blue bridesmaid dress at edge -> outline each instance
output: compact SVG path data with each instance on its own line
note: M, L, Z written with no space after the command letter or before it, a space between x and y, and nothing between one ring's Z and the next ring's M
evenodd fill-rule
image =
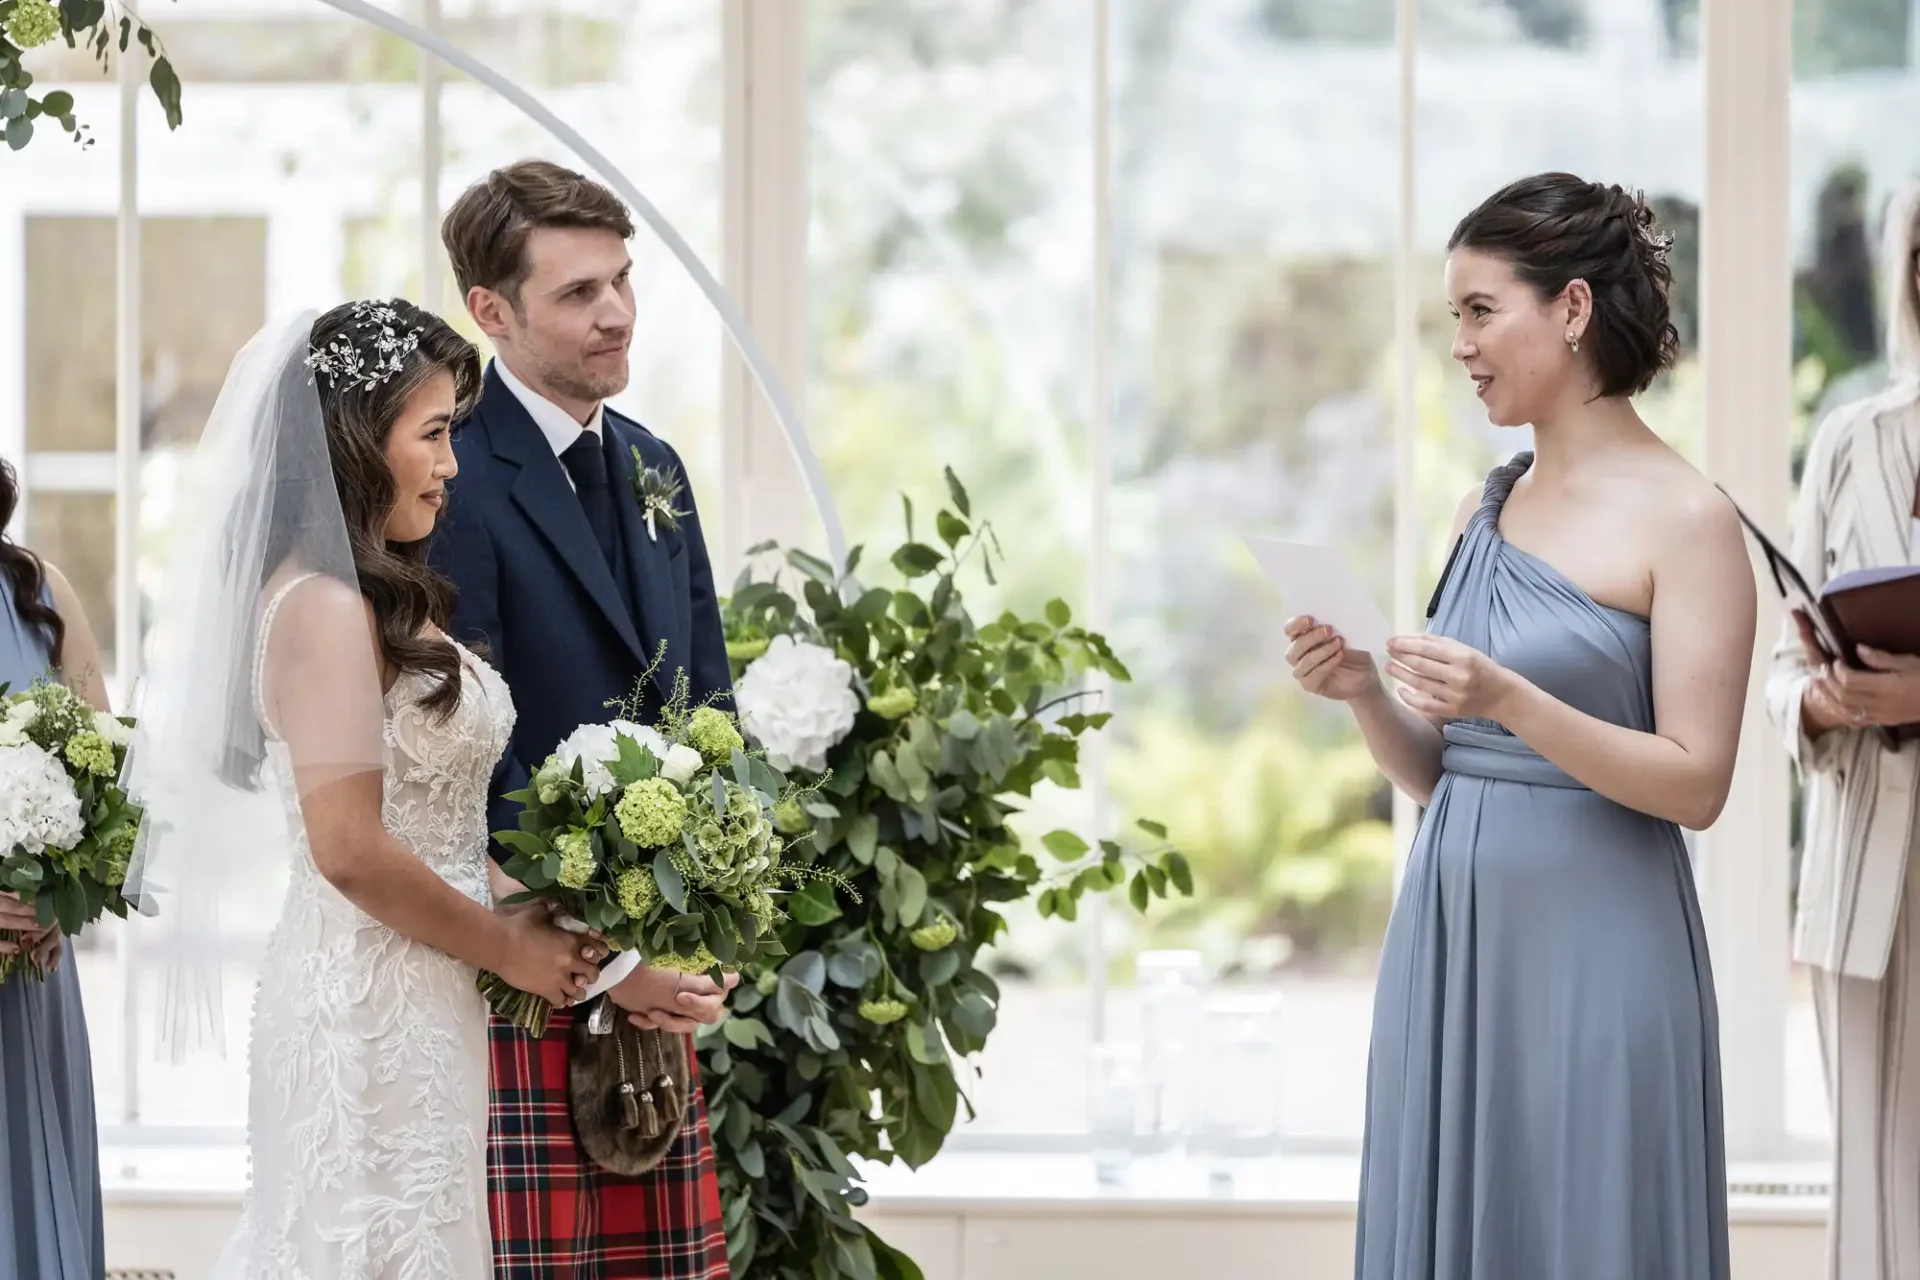
M40 983L17 974L0 986L0 1280L97 1280L105 1274L102 1210L91 1061L75 958L69 941L57 971ZM0 577L0 679L17 691L48 672L49 656L40 635L17 615L9 584Z

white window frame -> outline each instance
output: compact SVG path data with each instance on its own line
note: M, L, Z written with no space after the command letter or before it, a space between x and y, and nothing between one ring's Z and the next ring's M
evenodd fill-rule
M1700 26L1706 144L1701 315L1706 417L1704 465L1761 523L1785 530L1789 499L1791 255L1789 181L1792 0L1702 0ZM1771 589L1766 588L1734 790L1724 816L1698 843L1698 885L1716 962L1729 1150L1738 1159L1771 1159L1810 1154L1787 1136L1785 1110L1788 830L1786 765L1761 706L1762 664L1779 615ZM805 0L723 0L723 277L787 385L803 393L808 365L805 304L808 191ZM37 467L59 467L90 491L117 493L117 562L129 566L137 555L140 379L137 59L123 59L120 104L116 454L109 469L102 457L25 456L24 388L19 381L0 395L0 449L24 461L29 502ZM1402 627L1417 626L1421 520L1415 499L1418 259L1415 229L1419 0L1398 0L1399 214L1395 266L1397 368L1393 612ZM723 482L731 494L716 542L716 569L730 580L748 546L765 538L804 543L815 528L797 470L743 363L729 349L723 367ZM1088 502L1091 546L1107 547L1113 315L1107 126L1109 0L1092 0L1091 65L1092 245ZM425 302L441 305L439 136L442 73L426 58L421 74L421 251ZM138 1126L137 1010L130 1001L121 1011L127 1060L120 1123L103 1126L114 1141L146 1141L156 1134ZM115 575L121 692L137 677L137 582L127 570ZM1103 915L1097 908L1083 918L1093 1027L1105 1027ZM1106 556L1095 554L1086 584L1091 625L1103 626L1110 611ZM1096 812L1105 808L1106 752L1096 737L1084 770ZM23 210L0 211L0 254L21 260ZM0 315L0 351L24 356L23 316ZM1396 796L1395 837L1404 855L1415 810ZM441 0L418 0L423 25L437 29ZM1605 103L1567 103L1568 111L1606 110ZM1035 1139L982 1139L1019 1148Z

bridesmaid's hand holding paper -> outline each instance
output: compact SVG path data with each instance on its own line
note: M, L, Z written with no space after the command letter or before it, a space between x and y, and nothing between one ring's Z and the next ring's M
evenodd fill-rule
M1397 693L1407 706L1432 720L1479 719L1500 720L1499 708L1520 683L1517 676L1479 651L1458 641L1438 635L1420 634L1394 637L1388 641L1386 673L1404 686Z
M1310 617L1295 617L1286 622L1283 633L1292 641L1285 656L1295 680L1309 693L1335 701L1350 702L1379 687L1373 660L1368 653L1347 648L1344 639L1330 627L1320 624Z

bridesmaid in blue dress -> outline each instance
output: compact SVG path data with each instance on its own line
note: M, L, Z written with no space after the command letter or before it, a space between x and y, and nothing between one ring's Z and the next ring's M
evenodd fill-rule
M1308 618L1291 620L1289 661L1305 689L1349 704L1382 771L1425 809L1383 946L1373 1019L1355 1268L1359 1280L1728 1280L1725 1168L1714 986L1682 828L1710 826L1729 792L1755 634L1755 585L1736 516L1722 495L1643 423L1630 403L1675 356L1665 239L1637 194L1548 173L1506 187L1461 221L1450 241L1446 287L1458 322L1453 347L1497 426L1532 426L1534 448L1500 467L1459 505L1451 561L1431 607L1428 633L1389 640L1385 670L1401 687L1390 697L1372 661Z
M35 937L0 943L6 950L28 945L48 972L41 982L17 974L0 986L0 1280L99 1280L105 1271L100 1183L90 1053L78 977L70 945L55 928ZM67 683L97 708L108 708L96 644L72 588L58 571L0 533L0 679L17 691L58 666ZM8 939L20 939L19 930L39 930L34 910L10 895L0 894L0 928ZM10 522L19 498L14 470L0 461L0 531Z

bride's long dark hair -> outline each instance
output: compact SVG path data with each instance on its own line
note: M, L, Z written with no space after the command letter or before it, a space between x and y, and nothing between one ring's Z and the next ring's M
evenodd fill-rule
M451 641L426 634L429 623L446 631L455 598L454 586L428 566L425 542L391 543L385 533L397 495L385 452L387 438L413 393L442 370L454 378L456 423L470 413L480 394L481 370L477 350L441 319L401 299L373 304L391 310L396 332L418 331L417 344L388 378L373 385L310 370L299 358L289 360L255 429L272 432L310 412L317 396L323 429L295 432L254 448L273 450L270 476L256 506L241 504L226 545L235 553L249 542L247 530L264 527L266 538L254 590L264 593L282 570L318 570L352 583L372 609L380 658L391 674L427 673L435 682L421 704L442 718L453 710L460 696L460 658ZM266 741L255 703L254 675L237 676L228 692L231 742L220 775L233 786L255 787ZM315 321L301 352L326 350L340 340L359 350L368 340L358 302L331 309ZM337 549L308 545L315 530L331 525L336 500L348 545ZM259 618L243 652L257 652ZM330 562L312 563L316 552Z
M396 673L425 672L438 680L422 705L441 716L453 710L460 693L460 658L449 640L423 635L428 624L447 631L456 594L452 583L428 566L425 539L407 544L387 541L386 527L395 502L394 479L385 455L386 439L413 393L443 370L454 378L455 423L469 415L483 386L477 349L439 317L397 297L377 304L394 311L397 331L419 330L418 343L397 374L370 388L317 376L332 472L349 537L360 591L373 607L382 659ZM352 303L324 313L312 326L312 347L323 351L338 338L354 342L359 323Z
M51 663L59 663L65 639L65 623L56 610L44 600L47 578L44 562L36 554L14 542L4 531L9 526L18 506L19 488L16 471L8 462L0 459L0 574L4 575L11 593L15 613L26 625L39 633L46 646Z

